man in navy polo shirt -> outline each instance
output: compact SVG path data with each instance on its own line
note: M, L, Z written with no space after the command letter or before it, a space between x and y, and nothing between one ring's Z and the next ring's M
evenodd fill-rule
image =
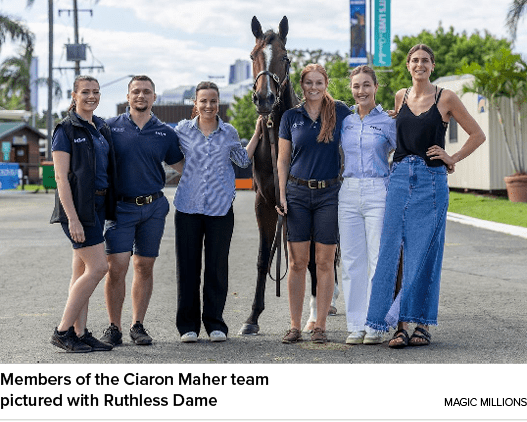
M159 253L160 242L164 231L165 219L169 209L169 204L162 191L166 182L163 161L181 173L184 156L180 150L178 137L172 128L158 120L151 111L156 98L154 82L147 76L142 75L133 77L128 86L127 100L130 106L125 113L107 121L111 129L117 163L118 181L116 189L118 198L116 221L107 221L106 225L105 236L109 267L105 285L105 296L110 325L105 331L101 340L115 346L122 343L121 318L126 289L125 279L132 253L133 257L132 308L133 324L130 329L130 335L134 343L140 345L148 345L152 343L152 338L144 329L143 324L153 288L153 268L155 260Z

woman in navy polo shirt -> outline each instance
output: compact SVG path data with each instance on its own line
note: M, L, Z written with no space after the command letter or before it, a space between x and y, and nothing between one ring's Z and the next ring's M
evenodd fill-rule
M346 306L347 327L349 334L346 340L347 344L374 344L383 342L384 332L375 330L365 326L371 288L371 283L377 263L382 228L384 216L389 170L388 155L396 146L395 120L382 110L382 106L374 103L378 85L375 73L369 66L362 65L352 71L350 84L355 103L354 112L343 121L341 143L344 154L345 167L343 174L344 179L339 194L339 223L342 264L342 284Z
M335 101L327 91L329 81L325 69L317 64L308 64L301 73L301 84L305 101L298 106L285 112L281 121L279 133L278 172L280 186L280 197L281 207L276 207L279 214L287 214L289 258L288 290L291 321L291 327L282 340L285 343L293 343L302 339L300 331L302 311L305 292L306 272L309 261L311 238L315 243L315 257L317 268L317 318L311 340L318 343L326 343L326 319L334 290L334 258L339 235L338 230L338 201L340 160L339 147L342 121L350 112L349 108L343 103Z
M236 129L231 125L223 122L218 115L219 107L219 91L217 85L211 82L201 82L196 88L196 96L192 119L181 121L175 129L180 141L180 147L185 157L185 163L174 201L176 209L175 218L175 234L177 282L178 289L176 325L181 337L181 341L188 343L197 341L202 321L211 341L216 342L225 341L228 333L228 328L222 316L228 289L228 258L234 223L233 209L232 204L235 197L235 176L232 162L241 167L247 167L251 162L260 135L257 124L255 133L246 148L242 147ZM201 314L200 292L203 244L205 249L205 265L203 289L203 313Z
M115 185L115 161L110 130L104 121L93 114L100 101L99 82L91 76L78 76L75 80L72 95L72 102L67 117L54 129L52 151L57 184L56 203L51 222L60 222L65 233L72 243L73 249L72 275L68 298L61 322L50 339L52 344L69 352L83 352L111 350L112 346L99 341L86 329L89 298L100 281L107 272L108 267L104 246L103 229L106 216L111 216L115 211L115 197L112 190Z

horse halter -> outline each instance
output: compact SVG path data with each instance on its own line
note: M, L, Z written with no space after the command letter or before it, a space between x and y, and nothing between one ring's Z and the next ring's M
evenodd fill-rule
M276 98L272 106L273 110L278 106L281 100L282 95L286 85L289 80L290 60L286 55L282 60L286 62L285 76L283 81L281 83L279 76L275 73L271 72L267 70L263 70L258 73L254 81L253 87L253 91L256 91L256 86L259 78L264 75L268 76L275 84L276 94L277 92Z

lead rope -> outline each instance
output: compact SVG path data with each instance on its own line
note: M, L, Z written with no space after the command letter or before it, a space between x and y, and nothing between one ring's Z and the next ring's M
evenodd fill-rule
M276 296L280 298L280 281L285 278L288 270L288 261L287 238L286 234L287 228L286 216L278 215L276 230L273 242L271 248L267 272L272 280L276 282ZM273 173L275 192L275 197L277 205L280 206L280 194L277 164L277 157L276 142L274 128L274 122L269 116L265 125L262 128L263 137L268 136L269 141L271 148L271 153L273 169ZM281 251L282 241L284 245L284 251L286 263L286 269L284 275L281 277ZM272 270L272 263L275 253L277 254L275 277L273 279ZM262 125L264 124L262 120Z

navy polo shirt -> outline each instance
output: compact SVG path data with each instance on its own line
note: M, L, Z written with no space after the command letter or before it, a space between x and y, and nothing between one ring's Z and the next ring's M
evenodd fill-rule
M152 114L150 119L141 130L135 123L128 112L107 120L112 132L112 139L116 155L118 180L117 189L117 196L132 197L152 194L160 191L164 188L166 177L162 162L171 165L181 161L184 157L180 149L178 136L170 126L162 122Z
M351 114L350 109L343 103L335 100L336 114L336 124L333 133L333 140L327 144L323 142L316 142L321 128L321 121L320 116L314 123L304 107L304 103L300 106L286 111L281 120L279 132L279 137L292 142L292 151L290 173L294 177L306 180L310 179L325 180L333 179L339 177L340 163L339 147L342 122L347 115Z
M95 167L96 171L95 178L95 190L101 190L106 189L109 185L107 172L109 160L109 143L99 131L105 122L101 119L92 119L97 126L97 129L87 121L83 119L77 114L76 114L79 120L90 133L93 143L95 155ZM71 156L71 142L67 137L63 128L61 126L55 131L52 142L52 151L61 151L69 153Z

